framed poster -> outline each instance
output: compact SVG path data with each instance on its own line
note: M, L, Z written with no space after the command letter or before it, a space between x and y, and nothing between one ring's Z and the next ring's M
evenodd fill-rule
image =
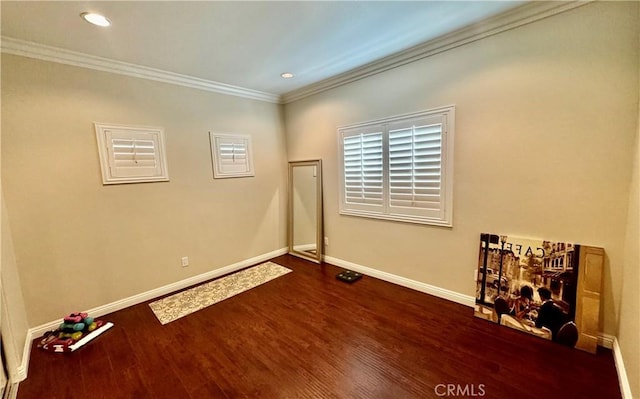
M595 353L599 330L599 317L602 271L604 252L602 248L585 246L573 243L523 238L485 233L480 236L476 282L475 316L549 340Z

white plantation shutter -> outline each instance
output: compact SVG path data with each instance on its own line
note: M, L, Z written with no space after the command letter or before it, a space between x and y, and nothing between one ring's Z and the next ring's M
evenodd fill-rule
M160 164L157 160L158 139L157 134L149 132L134 132L111 130L105 130L108 145L109 161L109 165L112 176L119 177L130 177L159 176L161 172Z
M96 123L95 127L98 140L103 177L103 184L133 183L138 182L163 181L168 180L168 175L164 151L163 128L142 127L102 124Z
M343 166L345 175L343 188L345 205L349 208L355 210L365 210L382 212L383 202L383 133L379 131L365 131L358 129L344 134L343 138L344 156Z
M344 214L420 223L450 226L452 213L453 126L454 118L454 106L437 109L350 126L339 129L342 183L340 212Z
M247 172L247 146L245 141L241 141L239 142L224 142L220 143L220 162L224 170L228 172L233 171Z
M211 137L211 149L214 162L214 178L220 178L254 176L251 148L251 137L247 135L221 134L210 133Z
M390 214L412 215L430 217L439 217L443 208L441 187L442 153L442 123L438 123L438 118L433 118L407 122L394 123L389 125L389 210Z

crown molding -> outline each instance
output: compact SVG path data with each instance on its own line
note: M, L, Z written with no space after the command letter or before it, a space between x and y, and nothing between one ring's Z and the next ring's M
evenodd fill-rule
M129 76L156 81L218 93L278 104L286 104L395 68L516 28L568 11L592 2L593 0L558 2L534 1L440 37L324 80L281 95L274 94L208 80L139 65L123 62L5 36L1 38L1 52L5 53Z
M283 94L281 98L281 103L286 104L380 73L450 50L482 39L568 11L592 2L593 0L580 1L558 2L534 1L460 29L453 32L375 61L365 65L335 76L290 92Z
M187 87L234 96L274 103L280 103L280 96L275 94L263 92L223 83L157 69L110 59L28 41L2 36L1 47L2 53L32 58L80 67L156 81Z

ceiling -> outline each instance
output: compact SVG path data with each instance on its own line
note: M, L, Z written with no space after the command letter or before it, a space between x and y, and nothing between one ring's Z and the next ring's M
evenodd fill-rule
M92 55L277 95L282 95L345 72L459 29L520 5L524 1L427 1L423 2L377 1L316 2L312 1L286 2L142 1L133 2L3 1L1 5L1 36L29 41ZM86 11L101 13L111 20L113 26L102 28L87 23L78 15ZM284 72L294 72L295 78L285 80L279 76Z

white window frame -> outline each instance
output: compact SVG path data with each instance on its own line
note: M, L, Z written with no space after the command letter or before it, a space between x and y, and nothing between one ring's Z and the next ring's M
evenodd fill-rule
M211 150L214 173L214 178L218 179L225 178L250 177L255 175L253 160L253 154L251 140L251 136L244 134L218 133L210 132L210 138ZM232 151L234 159L230 162L226 159L225 148L229 146L235 147ZM235 159L235 148L239 149L242 156L238 159Z
M164 128L158 127L124 125L94 122L101 168L103 185L150 182L168 181L169 178L164 141ZM122 142L133 141L133 147L131 151L133 159L129 162L122 159L118 159L117 140ZM142 142L147 144L144 150L136 151L136 142ZM140 160L135 158L141 156Z
M346 215L422 224L451 227L453 219L453 168L455 117L455 105L451 105L428 110L344 126L338 128L339 183L340 193L339 214ZM397 127L412 126L416 123L427 124L434 126L441 124L440 169L439 201L435 202L439 205L433 209L427 209L417 206L403 206L393 205L399 203L395 198L392 202L390 191L390 170L389 131ZM382 201L377 201L377 188L374 187L370 198L363 194L362 203L347 200L349 195L345 178L345 138L368 134L372 135L382 131ZM377 165L374 160L374 170ZM350 142L357 143L357 139ZM374 172L374 186L376 181ZM397 191L393 193L397 198Z

